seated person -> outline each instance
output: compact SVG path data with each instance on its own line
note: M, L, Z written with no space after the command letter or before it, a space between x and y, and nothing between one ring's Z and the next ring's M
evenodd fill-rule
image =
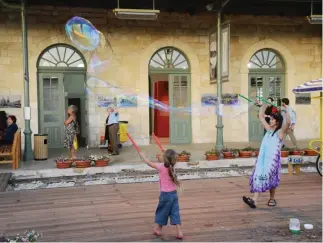
M18 129L18 127L16 123L17 120L15 116L11 115L9 115L7 120L8 126L4 131L3 137L2 135L0 138L0 144L3 145L9 145L13 144L14 136L16 132Z

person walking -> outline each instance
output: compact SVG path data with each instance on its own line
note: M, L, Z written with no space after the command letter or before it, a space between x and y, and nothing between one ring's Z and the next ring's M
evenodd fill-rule
M290 118L291 123L284 139L287 137L287 134L290 138L294 148L297 148L297 142L296 138L294 134L294 131L296 123L296 113L294 109L290 106L290 102L288 98L283 98L282 101L282 106L281 111L283 118L283 125L286 124L286 115L288 114Z
M285 125L282 126L283 118L281 114L277 113L272 115L268 124L265 119L264 112L268 105L263 104L259 111L259 118L262 124L267 131L262 141L258 157L255 164L252 174L249 181L250 188L250 192L253 193L253 197L251 198L243 196L243 200L248 206L255 209L261 192L270 191L270 197L267 205L272 207L277 205L275 197L276 188L280 185L281 165L281 157L280 152L282 145L283 140L289 127L290 123L289 115L287 113L286 118Z
M111 106L108 108L108 112L109 114L107 120L106 126L108 126L108 131L109 137L108 135L109 142L111 145L112 151L112 155L119 155L119 147L118 149L119 141L118 133L119 131L119 114L118 110Z

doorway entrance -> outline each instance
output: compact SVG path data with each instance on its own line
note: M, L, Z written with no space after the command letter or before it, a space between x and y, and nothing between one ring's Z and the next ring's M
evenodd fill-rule
M62 44L58 44L49 47L41 53L37 63L38 75L38 101L39 123L39 133L43 133L48 134L48 148L63 148L64 144L64 121L67 117L67 107L72 104L78 106L78 111L76 116L79 123L81 132L79 135L79 142L81 147L86 145L87 130L86 111L85 79L86 77L86 63L81 53L73 47Z
M283 60L278 53L273 50L269 49L262 49L253 55L248 63L249 73L248 81L249 85L249 98L253 100L258 96L265 98L271 97L274 99L274 103L279 106L281 105L281 100L285 93L285 66ZM258 109L250 109L249 114L249 141L260 141L264 134L264 129L258 118Z
M188 60L180 51L172 47L166 47L157 51L152 57L149 64L149 96L154 100L151 102L150 113L150 136L153 132L163 143L180 144L190 144L192 139L191 124L191 115L187 108L191 106L191 95L190 72Z

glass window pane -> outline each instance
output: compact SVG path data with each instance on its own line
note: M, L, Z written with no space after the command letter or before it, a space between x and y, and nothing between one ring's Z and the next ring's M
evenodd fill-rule
M150 62L150 66L156 68L164 68L164 66L159 64L160 63L157 63L152 60Z
M176 66L176 68L187 69L188 69L188 64L185 60L185 62L181 63L180 64Z
M271 69L279 68L283 68L283 63L281 59L272 51L268 50L265 49L257 52L251 57L249 62L248 65L249 68L273 68Z
M66 50L64 61L67 62L67 61L71 56L74 52L74 51L68 48Z
M51 89L58 89L58 78L56 77L52 77L51 80Z
M184 61L185 61L185 59L183 55L180 55L177 59L173 64L175 66L176 66L180 63Z
M43 55L42 59L43 57L45 60L49 60L48 61L53 63L56 64L57 62L49 52L47 52Z
M68 63L69 67L70 65L70 64L75 62L82 59L81 58L76 52L75 52L67 63Z
M57 47L59 55L59 60L62 61L63 61L65 56L65 52L66 48L61 46Z
M52 56L52 57L55 61L55 63L59 62L59 58L58 53L56 48L52 48L48 51Z
M42 58L40 61L39 66L48 67L55 67L55 64L51 63L52 62L47 61Z
M51 122L60 122L60 116L58 115L44 115L44 122L48 123Z
M69 66L72 67L84 67L83 61L80 59L79 60L75 62L70 64Z
M57 64L57 67L67 67L67 64L63 62L61 62Z
M43 79L43 85L44 89L45 87L48 88L50 87L50 78L46 78L48 77L44 78Z

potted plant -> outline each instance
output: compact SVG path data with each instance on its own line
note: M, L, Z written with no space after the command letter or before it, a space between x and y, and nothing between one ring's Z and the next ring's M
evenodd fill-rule
M93 161L95 165L95 167L101 167L108 166L109 163L111 159L109 156L99 155L100 156L96 155L90 155L89 158L89 160Z
M256 158L259 154L259 148L254 148L253 153L253 154Z
M316 156L319 154L318 150L319 152L319 148L316 148L317 151L316 151L308 148L304 150L306 156Z
M191 154L188 152L184 150L184 152L183 150L180 154L179 152L177 160L179 162L188 162L190 158Z
M250 147L246 147L240 150L239 152L239 156L243 158L250 158L252 155L254 151L254 150L253 148L249 146Z
M206 160L218 160L218 157L216 151L213 149L205 152Z
M67 158L58 157L56 160L56 167L59 169L63 169L70 168L72 165L73 161Z
M224 148L225 149L221 149L223 150L221 151L225 159L231 159L235 158L237 153L238 153L238 150L234 149Z
M298 148L293 148L292 150L291 148L290 155L299 155L297 156L302 155L304 154L304 151Z
M91 166L91 160L87 158L78 158L74 161L75 163L75 167L78 168L86 168Z
M286 147L285 147L283 149L282 147L280 154L281 152L281 157L288 157L290 153L290 148Z

